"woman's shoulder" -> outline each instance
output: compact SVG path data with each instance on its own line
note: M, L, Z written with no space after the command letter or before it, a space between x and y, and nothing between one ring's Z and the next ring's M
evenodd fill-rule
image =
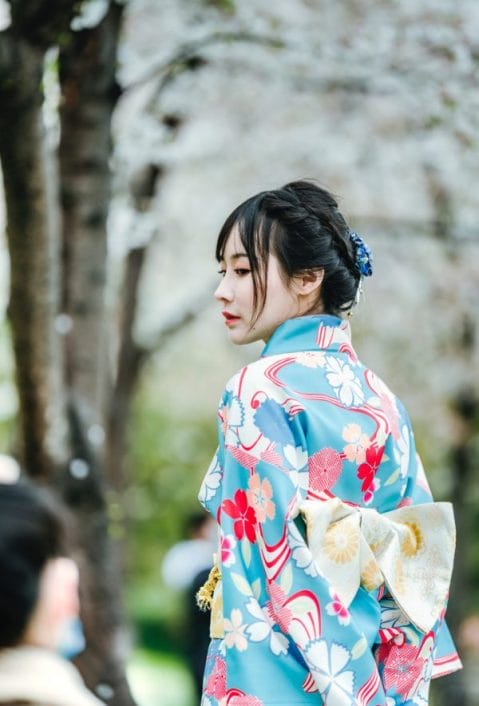
M292 355L279 354L274 356L261 357L245 365L235 372L228 380L225 386L224 391L227 396L232 394L239 397L255 388L264 390L265 388L276 387L275 382L274 371L275 367L285 365L294 361Z
M19 646L17 647L0 650L0 706L11 703L35 705L62 706L66 703L64 696L68 695L68 706L105 706L86 687L77 669L69 662L50 650L44 648L31 646ZM29 679L25 681L25 674L29 674Z

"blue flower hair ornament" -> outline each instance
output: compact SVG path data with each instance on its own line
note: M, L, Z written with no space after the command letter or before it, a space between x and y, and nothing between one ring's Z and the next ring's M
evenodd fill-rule
M373 275L373 258L371 250L358 233L354 231L350 231L349 234L351 240L354 246L355 256L355 263L360 273L361 277L367 277Z

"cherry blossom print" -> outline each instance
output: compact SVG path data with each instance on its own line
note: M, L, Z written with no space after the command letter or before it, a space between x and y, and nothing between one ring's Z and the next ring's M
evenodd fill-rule
M204 689L204 693L209 696L213 696L218 701L224 697L226 693L226 663L223 659L216 657L213 668L206 682Z
M249 645L245 634L246 624L243 623L243 617L241 611L236 608L231 611L230 619L224 617L224 640L225 646L229 649L235 648L239 651L245 651Z
M330 647L325 640L316 640L308 645L305 652L305 656L313 676L326 706L334 706L346 704L353 704L354 676L353 671L347 669L352 655L343 645L333 642Z
M257 520L254 508L249 505L246 492L239 488L235 493L233 501L229 499L223 501L221 506L222 510L234 520L233 528L237 539L242 540L244 536L252 543L256 543L256 524Z
M275 515L275 505L272 500L273 492L271 485L268 479L261 480L259 475L255 472L248 481L247 499L255 512L257 521L263 523L268 519L272 520Z
M363 431L360 425L355 423L351 423L344 427L342 435L343 439L348 442L344 449L344 454L348 461L354 462L360 464L364 462L366 454L366 450L370 443L369 437Z
M271 650L274 655L287 654L289 642L287 637L283 634L274 630L273 627L275 623L270 614L270 611L262 609L257 600L251 598L246 605L247 610L251 614L255 621L249 624L245 631L252 642L259 642L269 638L269 645Z
M230 534L224 535L221 530L220 537L220 546L221 564L226 567L231 567L235 563L236 559L235 555L234 550L237 544L235 538Z
M366 505L368 504L373 500L374 492L379 486L377 480L375 477L378 469L381 463L384 451L384 446L379 447L373 444L366 451L366 457L364 462L358 467L357 476L362 481L361 490L363 493L363 499Z
M218 557L222 576L212 610L212 642L207 659L202 706L271 706L285 704L304 706L318 702L327 706L426 706L433 659L435 676L461 667L444 622L436 621L439 631L428 635L428 650L422 633L406 614L406 592L412 590L405 565L414 564L415 580L420 582L441 620L446 606L445 592L434 594L434 566L453 550L438 538L435 546L428 548L430 521L424 523L420 513L404 511L394 520L405 525L397 535L404 566L391 556L389 589L375 555L384 548L378 522L377 534L364 522L405 505L430 505L431 499L408 417L401 403L354 355L340 319L333 316L317 315L285 321L272 335L259 359L244 367L228 382L219 407L218 454L210 467L200 495L219 525ZM348 605L351 592L342 594L340 576L347 582L354 573L354 586L361 585L359 596ZM312 532L307 510L322 512L324 531L319 535ZM361 553L361 531L371 539L373 554ZM308 538L316 548L322 561L314 561Z
M343 462L340 454L334 449L327 447L312 455L309 460L309 467L310 485L314 490L319 491L328 490L334 486L341 473Z
M328 372L326 376L328 382L343 405L347 407L362 404L364 400L364 394L360 382L349 365L338 357L328 356L326 359Z
M332 601L326 605L326 611L329 615L337 617L339 624L345 626L349 624L351 619L350 613L348 609L343 603L332 589L330 589L330 594L332 598Z

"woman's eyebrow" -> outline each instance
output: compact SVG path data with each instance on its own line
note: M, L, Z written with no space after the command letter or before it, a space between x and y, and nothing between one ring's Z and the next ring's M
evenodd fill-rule
M218 261L220 264L225 263L226 259L228 259L231 261L235 261L241 258L248 258L248 255L244 252L238 252L240 253L235 253L230 256L228 257L230 258L225 258L224 256Z

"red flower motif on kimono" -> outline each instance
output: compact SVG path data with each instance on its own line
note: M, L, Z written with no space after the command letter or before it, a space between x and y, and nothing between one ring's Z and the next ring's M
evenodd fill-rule
M343 463L341 456L337 451L331 448L327 447L314 454L310 457L308 462L309 470L310 485L314 490L321 491L330 489L334 484L340 475Z
M227 693L226 684L226 665L224 660L220 658L216 658L213 669L207 680L205 687L205 694L212 696L218 701L224 697Z
M373 444L366 451L366 461L359 465L357 472L358 478L363 481L361 486L361 490L364 495L364 502L369 503L372 499L376 488L375 479L375 475L381 462L384 451L384 446L378 447Z
M284 632L288 632L289 626L293 618L293 613L285 604L287 597L284 591L278 584L272 582L268 584L268 589L271 600L267 602L266 607L269 616L271 620L279 625Z
M252 544L256 542L256 524L257 522L255 510L248 503L246 492L238 488L234 496L234 501L228 499L224 501L221 506L223 511L235 520L233 526L234 532L238 540L242 540L245 535Z
M405 644L398 646L393 644L384 662L383 681L387 691L392 687L406 700L412 688L421 675L425 664L425 659L419 656L419 649L413 645L409 644Z

